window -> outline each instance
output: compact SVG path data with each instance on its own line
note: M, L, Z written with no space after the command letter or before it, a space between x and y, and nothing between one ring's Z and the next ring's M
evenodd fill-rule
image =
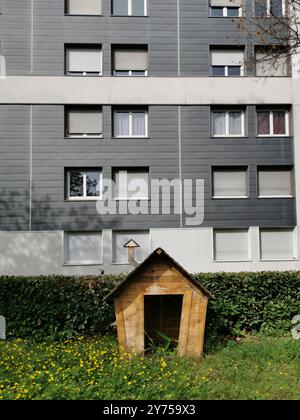
M98 232L88 233L90 232L66 232L64 238L65 247L64 245L65 258L64 259L65 263L73 265L98 264L102 264L102 234Z
M221 77L230 77L243 76L244 70L244 49L230 48L211 48L211 75Z
M255 16L260 18L261 17L280 17L286 14L286 0L254 0L255 8Z
M259 197L293 197L293 170L289 167L274 167L258 167L258 189Z
M213 17L238 17L242 16L242 4L243 0L210 0L210 15Z
M116 16L146 16L147 14L147 0L114 0L112 1L113 9L112 14Z
M66 0L65 3L65 12L66 14L75 15L101 15L102 13L102 0Z
M148 137L148 112L145 110L126 110L120 109L114 111L113 115L114 137L120 138L125 137Z
M113 231L113 263L124 264L128 264L128 249L123 247L132 238L141 247L135 248L134 257L135 260L140 263L148 256L150 250L149 235L149 231Z
M93 76L102 74L102 48L99 46L70 46L66 48L66 74L70 75L74 75Z
M260 258L263 260L290 260L296 258L296 244L294 228L279 228L275 229L274 228L270 229L260 229Z
M148 199L149 197L149 168L135 168L133 169L121 168L113 170L113 179L115 183L115 198L120 199L133 199L131 200Z
M216 167L212 169L213 196L215 198L246 198L248 194L247 167Z
M79 169L75 168L67 171L67 200L94 200L101 197L102 193L102 171L98 169Z
M289 61L288 57L284 56L284 54L280 55L280 51L275 49L267 47L263 48L257 48L255 53L256 65L256 76L261 77L285 77L289 75Z
M238 110L212 110L212 135L215 137L226 137L235 136L239 137L245 135L244 120L244 111Z
M289 136L289 114L288 110L279 110L281 109L270 110L261 108L257 108L257 130L258 136Z
M147 46L121 46L113 48L113 76L146 76L148 73L148 50Z
M250 259L249 252L249 236L248 229L214 229L214 261L245 261Z
M79 137L102 137L102 108L96 107L80 107L75 106L66 108L66 116L65 121L66 125L65 134L66 132L66 137L70 137L74 138Z

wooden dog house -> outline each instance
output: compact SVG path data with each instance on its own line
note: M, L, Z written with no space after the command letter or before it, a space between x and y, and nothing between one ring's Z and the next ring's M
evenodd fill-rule
M119 346L126 352L137 353L143 353L148 338L155 342L159 333L169 337L173 340L178 342L178 355L199 358L203 350L207 303L211 294L202 286L185 270L162 249L158 248L146 258L144 262L137 266L116 289L106 296L104 300L113 300L115 304L116 321Z

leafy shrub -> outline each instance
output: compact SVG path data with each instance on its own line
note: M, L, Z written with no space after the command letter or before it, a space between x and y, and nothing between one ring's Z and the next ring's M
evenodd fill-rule
M122 276L76 277L54 276L41 276L37 277L0 277L0 314L6 317L9 336L22 338L31 337L36 340L46 337L53 339L65 339L84 333L88 334L103 333L107 331L114 320L114 312L111 306L103 302L104 296L121 281Z
M0 277L0 314L6 317L9 337L31 338L38 340L48 337L55 340L70 338L79 334L89 334L104 333L112 329L111 324L115 319L113 305L103 303L103 297L117 285L125 276L84 276L80 277L50 276L28 277ZM213 273L201 273L194 276L200 282L213 294L214 298L209 302L206 329L208 338L224 335L241 335L245 332L259 331L277 333L285 332L291 329L291 320L294 315L300 314L300 272L291 271L287 272Z
M234 273L204 273L198 274L194 277L200 282L213 294L214 298L209 302L209 306L207 322L207 331L211 334L241 335L245 332L260 331L265 333L284 332L289 331L291 327L291 321L294 315L300 314L300 272L292 271L286 272L256 272Z

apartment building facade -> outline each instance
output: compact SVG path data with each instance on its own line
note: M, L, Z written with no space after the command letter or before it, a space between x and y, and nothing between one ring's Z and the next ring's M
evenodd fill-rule
M162 247L190 271L290 270L300 268L298 219L300 215L299 195L300 181L299 143L300 135L300 67L297 56L274 69L259 61L252 66L253 57L261 57L266 49L264 43L249 44L247 36L237 29L238 20L261 12L251 0L4 0L0 1L0 52L5 60L5 74L0 81L0 274L88 274L125 272L131 270L124 245L131 238L139 244L135 257L139 262L157 247ZM169 212L152 211L151 180L180 180L180 188L173 193ZM99 212L104 180L116 181L112 199L119 211L103 213ZM203 217L193 223L183 201L188 198L196 200L195 180L199 180ZM284 1L276 1L276 13L284 13ZM264 12L269 13L270 2L266 1ZM193 183L184 185L186 179Z

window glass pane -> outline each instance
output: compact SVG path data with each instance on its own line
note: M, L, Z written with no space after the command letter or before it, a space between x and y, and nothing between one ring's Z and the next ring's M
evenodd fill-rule
M241 135L242 133L242 113L240 112L229 112L229 134L232 135Z
M245 260L249 259L248 244L248 230L246 229L237 230L233 229L226 230L214 230L214 259L221 261L230 261Z
M235 196L240 197L247 197L247 171L242 169L229 169L215 169L213 172L213 193L214 197L224 197L228 196L233 197Z
M285 119L285 112L283 111L274 111L273 114L273 132L275 135L286 134Z
M87 196L91 197L92 196L99 196L100 194L100 173L98 172L86 172L86 192Z
M146 134L146 126L145 122L146 116L144 112L133 112L132 115L132 134L135 136L145 136Z
M294 256L294 229L260 229L260 255L261 259L274 259L278 260L283 259L292 259Z
M214 17L222 17L223 15L223 7L211 7L211 16Z
M240 76L241 74L241 67L239 66L228 66L228 76Z
M66 233L66 262L72 264L86 264L101 263L102 259L102 237L101 233Z
M225 76L225 66L212 66L212 76Z
M145 76L145 71L132 71L132 76L134 77L138 77Z
M116 15L128 15L128 0L113 0L113 14Z
M271 15L278 17L282 16L283 12L282 7L282 0L270 0L271 4L271 11L270 9Z
M213 112L213 135L226 135L226 113L224 112Z
M137 242L140 247L135 248L134 259L139 263L143 261L148 255L150 251L149 246L149 231L114 231L113 234L113 263L119 263L128 264L128 249L123 247L128 241L132 239Z
M127 112L115 112L114 115L114 135L117 136L129 136L129 113Z
M125 77L123 76L129 76L129 71L120 71L114 70L113 74L115 75L113 76L123 77L121 76Z
M292 171L289 169L267 169L260 169L258 172L258 176L259 196L290 196L293 194L292 187Z
M238 17L239 15L239 8L237 7L228 7L227 10L227 16L230 17Z
M270 133L270 114L267 110L266 112L257 112L257 121L258 131L258 135L269 135Z
M144 0L132 0L132 15L137 16L144 16Z
M83 173L78 171L71 171L70 174L70 197L82 197L83 195Z
M255 2L255 16L258 17L262 17L266 15L267 13L267 0L254 0Z

